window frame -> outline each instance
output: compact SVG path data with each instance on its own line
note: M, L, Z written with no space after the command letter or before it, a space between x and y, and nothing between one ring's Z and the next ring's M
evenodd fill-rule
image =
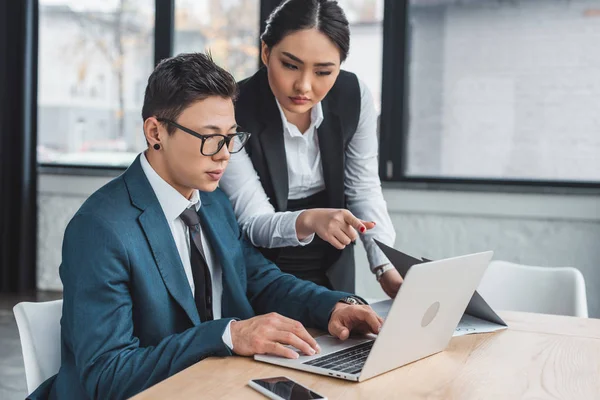
M415 175L407 175L409 118L408 102L409 96L409 82L408 69L410 58L409 48L410 38L410 1L384 0L382 83L382 89L380 129L380 163L379 168L381 180L389 187L440 189L478 191L544 192L561 193L600 193L600 181L583 181L489 178L468 178ZM393 127L400 127L400 133Z
M170 57L173 50L174 26L175 0L155 0L154 52L153 65L155 66L163 59ZM37 170L38 174L43 174L83 176L107 176L112 177L117 176L128 168L111 165L82 165L59 163L38 162L36 157ZM39 49L32 57L36 67L39 67ZM38 111L37 95L33 106ZM36 29L39 29L39 20L36 20L37 25ZM39 133L36 128L36 138ZM39 15L39 2L37 5Z

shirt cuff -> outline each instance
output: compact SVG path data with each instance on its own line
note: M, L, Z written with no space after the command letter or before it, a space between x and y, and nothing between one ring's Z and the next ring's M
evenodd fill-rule
M296 222L299 216L304 210L300 210L291 213L292 217L289 219L290 223L284 227L285 232L284 233L284 237L294 238L295 243L292 244L292 246L304 246L310 244L313 240L315 236L314 233L310 235L302 240L299 240L296 229Z
M231 334L231 324L233 321L232 319L227 325L223 333L222 338L223 343L228 346L231 351L234 351L233 346Z
M369 262L371 271L374 275L375 271L374 270L375 268L385 264L391 264L391 262L379 248L375 242L372 242L372 245L366 248L367 255Z

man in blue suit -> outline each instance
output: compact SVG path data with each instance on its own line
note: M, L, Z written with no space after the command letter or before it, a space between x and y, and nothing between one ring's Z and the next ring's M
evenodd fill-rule
M203 54L185 54L161 62L149 78L143 107L144 131L149 148L136 159L126 172L97 191L83 204L66 228L60 274L64 288L62 327L62 363L58 374L41 385L30 397L66 399L120 399L132 396L207 357L269 353L296 358L298 354L285 345L291 345L308 354L318 352L318 346L304 327L315 327L345 339L352 330L377 333L382 322L368 305L353 305L361 300L346 293L332 291L283 273L243 238L228 198L216 187L232 153L241 150L249 135L237 132L233 102L237 90L234 78Z

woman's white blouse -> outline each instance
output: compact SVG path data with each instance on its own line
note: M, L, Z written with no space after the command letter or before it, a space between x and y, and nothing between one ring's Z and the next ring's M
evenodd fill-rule
M376 222L375 228L359 235L365 247L371 269L390 262L372 240L376 239L392 247L395 240L395 233L382 192L378 171L378 154L377 117L372 96L365 84L359 80L361 99L361 112L356 132L347 147L344 182L348 209L359 219ZM314 235L302 241L298 240L295 227L297 217L303 211L291 212L275 212L266 195L249 156L245 150L232 155L220 185L231 201L237 218L243 230L254 245L268 248L305 245L311 242ZM278 104L283 124L283 130L289 185L288 199L297 199L309 196L325 189L317 131L324 118L320 102L311 110L311 125L303 135L295 125L288 122Z

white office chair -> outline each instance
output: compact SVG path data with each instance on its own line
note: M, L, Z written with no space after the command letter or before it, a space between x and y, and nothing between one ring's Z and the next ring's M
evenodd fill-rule
M578 269L570 267L542 267L521 265L504 261L492 261L489 266L477 290L493 309L573 316L588 318L588 311L584 277Z
M16 305L13 309L19 332L24 362L28 393L32 393L43 382L58 372L61 362L61 334L60 321L62 314L62 300L45 302L22 302Z

